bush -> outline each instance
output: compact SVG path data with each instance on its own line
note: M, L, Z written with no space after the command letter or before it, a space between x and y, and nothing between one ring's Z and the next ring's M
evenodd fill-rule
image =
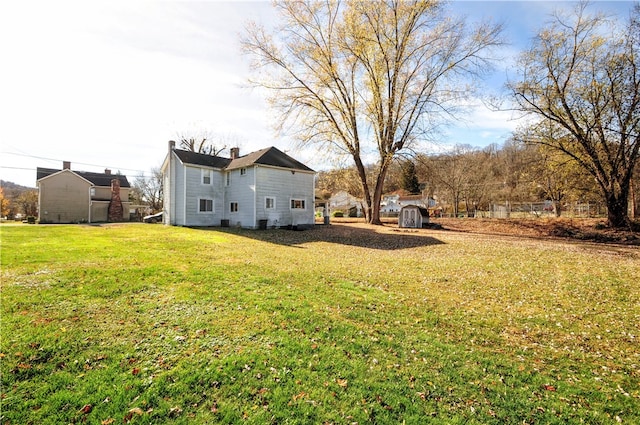
M333 217L337 217L339 218L344 217L344 215L343 211L341 211L337 210L339 211L334 211L332 215Z
M28 216L27 219L27 223L30 224L35 224L36 220L36 217L34 216Z

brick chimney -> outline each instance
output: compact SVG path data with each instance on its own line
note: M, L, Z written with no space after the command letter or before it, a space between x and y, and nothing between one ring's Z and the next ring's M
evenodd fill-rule
M69 161L63 161L63 169L70 169L71 166L71 162Z
M119 179L111 179L111 200L109 204L108 211L108 222L119 222L123 221L123 207L122 202L120 196L120 183Z
M239 157L240 149L239 147L233 147L235 148L230 148L230 155L232 160L235 159L236 159Z
M175 149L175 146L176 142L172 140L171 139L168 143L169 152L170 152Z
M109 169L105 169L104 172L104 174L109 175L111 175L111 170Z

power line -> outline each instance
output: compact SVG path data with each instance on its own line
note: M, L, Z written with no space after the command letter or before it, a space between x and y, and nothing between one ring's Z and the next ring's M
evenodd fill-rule
M119 170L132 171L144 175L145 171L138 169L132 169L121 167L117 167L101 165L79 162L73 162L76 164L102 168L116 169ZM2 154L19 156L50 161L55 161L62 162L63 160L32 155L28 154L20 153L9 152L3 151ZM29 170L33 170L33 168L22 168L14 167L0 166L0 168L8 168Z

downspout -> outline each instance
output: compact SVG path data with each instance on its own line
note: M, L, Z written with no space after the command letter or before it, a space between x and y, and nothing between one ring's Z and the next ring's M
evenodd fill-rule
M88 219L88 223L92 223L91 215L92 203L92 198L91 191L92 187L89 187L89 204Z
M183 221L182 225L185 226L187 225L187 207L186 203L187 197L187 167L188 169L187 165L183 166Z
M257 226L257 203L256 205L257 199L257 181L258 165L254 166L254 177L253 188L254 192L253 207L253 223L256 228Z

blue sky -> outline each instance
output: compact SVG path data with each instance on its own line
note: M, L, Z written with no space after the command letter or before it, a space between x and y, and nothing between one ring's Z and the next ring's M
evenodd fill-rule
M269 1L188 1L62 0L16 1L3 2L0 8L0 52L3 64L0 73L0 179L35 187L35 167L60 168L63 160L71 161L73 169L88 171L119 170L131 179L161 164L166 153L167 141L183 133L194 133L206 130L240 147L244 153L272 145L287 151L316 170L324 167L313 151L295 151L290 140L276 137L273 131L273 117L259 91L247 89L248 60L239 53L238 39L246 20L272 22L275 16ZM510 58L529 42L555 7L573 7L569 1L454 1L451 5L453 12L466 14L469 19L490 18L506 23L505 37L512 43L500 53L504 58L489 81L486 94L498 89L511 69ZM473 108L442 135L442 145L465 144L480 146L504 142L516 125L508 112L490 112L477 101L472 101ZM634 2L601 2L592 3L592 8L627 16Z

